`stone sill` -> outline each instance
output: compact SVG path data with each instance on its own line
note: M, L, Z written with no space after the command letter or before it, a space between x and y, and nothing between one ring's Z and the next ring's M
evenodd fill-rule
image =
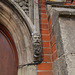
M67 8L75 9L75 5L52 5L52 7L56 7Z
M46 4L51 4L49 5L58 4L63 4L64 5L66 3L72 3L70 2L58 2L50 1L46 1Z
M60 8L58 7L64 8L68 8L75 9L75 5L65 5L63 4L70 3L72 2L56 2L50 1L46 1L46 5L51 5L52 7L56 7Z

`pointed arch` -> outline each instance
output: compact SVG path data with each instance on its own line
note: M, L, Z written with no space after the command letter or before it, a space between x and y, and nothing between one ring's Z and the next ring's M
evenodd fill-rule
M9 31L11 34L13 39L16 46L17 51L19 60L19 65L25 64L26 63L34 61L33 60L33 49L31 39L31 34L33 31L32 30L34 29L30 28L33 26L29 26L31 22L29 23L27 22L29 22L26 16L23 17L22 18L22 14L19 10L19 8L17 11L17 7L15 5L13 6L14 5L9 2L11 1L8 1L8 0L4 2L3 0L0 2L0 23L6 27ZM23 18L25 17L26 19Z

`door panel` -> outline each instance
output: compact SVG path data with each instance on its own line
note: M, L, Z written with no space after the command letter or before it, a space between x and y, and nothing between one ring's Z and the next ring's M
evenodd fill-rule
M16 60L17 62L16 58L13 46L12 45L12 44L9 39L6 35L1 29L0 32L0 75L17 75L17 64Z

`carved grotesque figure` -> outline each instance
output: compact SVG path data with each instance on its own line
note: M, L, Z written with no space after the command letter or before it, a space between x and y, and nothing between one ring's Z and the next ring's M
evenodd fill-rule
M34 61L40 61L41 59L41 38L40 34L36 33L32 35L32 40L34 52Z
M34 33L32 37L33 41L33 45L40 45L41 43L41 38L40 34L36 33L35 34Z

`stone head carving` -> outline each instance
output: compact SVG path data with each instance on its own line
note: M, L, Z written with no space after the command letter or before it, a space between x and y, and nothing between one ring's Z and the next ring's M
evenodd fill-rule
M33 45L34 57L34 61L37 62L35 61L40 61L41 59L41 35L37 33L36 33L32 35L32 41Z
M32 37L33 43L33 45L40 45L41 43L41 38L40 34L35 33L35 35L34 33Z

